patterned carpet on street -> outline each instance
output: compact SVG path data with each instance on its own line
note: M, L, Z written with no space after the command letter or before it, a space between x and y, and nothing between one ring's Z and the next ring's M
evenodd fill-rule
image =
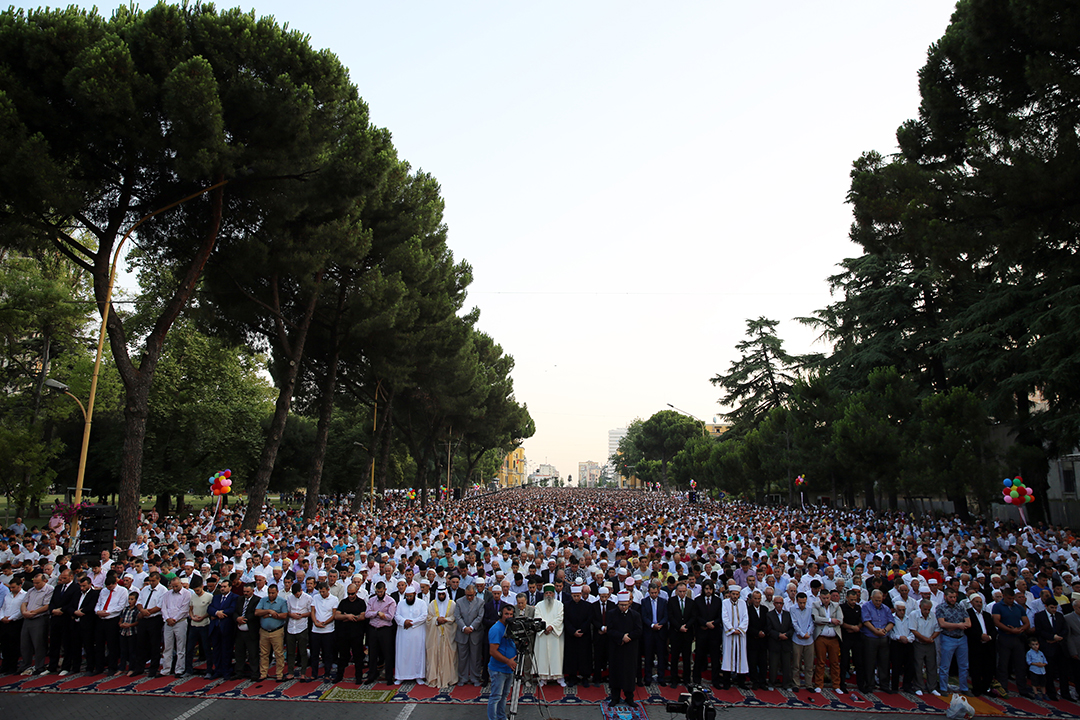
M408 682L398 686L378 683L357 685L348 674L344 681L336 684L319 680L295 681L205 680L200 676L151 678L93 675L84 673L63 677L52 675L26 677L19 675L0 676L0 692L137 694L165 696L344 702L401 702L487 704L487 689L470 686L436 688ZM838 695L827 689L820 693L777 691L745 691L733 690L712 690L718 708L728 705L768 708L816 708L850 712L943 713L949 702L949 696L917 695L906 693L845 694ZM1080 718L1080 704L1067 701L1035 701L1013 696L1006 700L995 698L969 698L979 716L1001 716L1017 718ZM521 703L542 703L554 705L599 704L606 698L605 688L597 686L563 688L555 684L547 684L538 690L534 688L522 695ZM678 699L680 690L656 685L638 689L636 699L647 706L657 706Z

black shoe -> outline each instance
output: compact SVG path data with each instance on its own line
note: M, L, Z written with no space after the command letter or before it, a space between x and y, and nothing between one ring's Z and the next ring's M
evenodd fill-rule
M639 678L638 680L637 678L636 685L639 687L644 687L645 684L644 681Z
M1059 699L1057 695L1056 694L1052 695L1051 694L1047 694L1046 699L1049 701L1056 701Z

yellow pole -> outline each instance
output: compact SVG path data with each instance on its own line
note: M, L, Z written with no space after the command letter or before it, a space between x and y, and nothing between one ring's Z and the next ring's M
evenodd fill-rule
M119 256L125 243L134 231L147 220L163 212L226 184L230 181L223 180L208 187L161 208L141 218L126 232L118 245L113 258L106 295L102 308L102 318L88 402L85 408L80 404L84 414L84 428L77 474L74 504L77 508L82 499L82 490L85 472L95 399L111 302ZM71 538L74 539L78 533L78 515L77 510L73 517Z

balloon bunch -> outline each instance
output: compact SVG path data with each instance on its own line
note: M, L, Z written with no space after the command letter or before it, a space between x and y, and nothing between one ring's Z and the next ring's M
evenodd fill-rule
M795 480L795 485L799 487L804 486L807 482L804 476L800 474Z
M472 488L475 490L479 490L481 487L480 483L477 482L473 484Z
M227 494L231 492L231 470L227 469L218 472L213 476L208 479L211 486L212 494L216 496Z
M1004 479L1003 496L1004 503L1019 506L1029 503L1033 501L1033 490L1024 484L1019 476L1014 479Z
M416 499L416 493L415 489L410 488L407 494L407 498L411 501Z
M690 482L690 486L692 489L696 489L697 485L696 480L693 480L693 478Z

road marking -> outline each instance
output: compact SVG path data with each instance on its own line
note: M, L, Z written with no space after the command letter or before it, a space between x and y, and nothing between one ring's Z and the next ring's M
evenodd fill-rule
M400 711L395 720L407 720L411 714L415 709L417 705L416 703L409 703Z
M208 699L196 705L186 712L176 717L174 720L186 720L207 707L216 701L216 698L212 699Z

